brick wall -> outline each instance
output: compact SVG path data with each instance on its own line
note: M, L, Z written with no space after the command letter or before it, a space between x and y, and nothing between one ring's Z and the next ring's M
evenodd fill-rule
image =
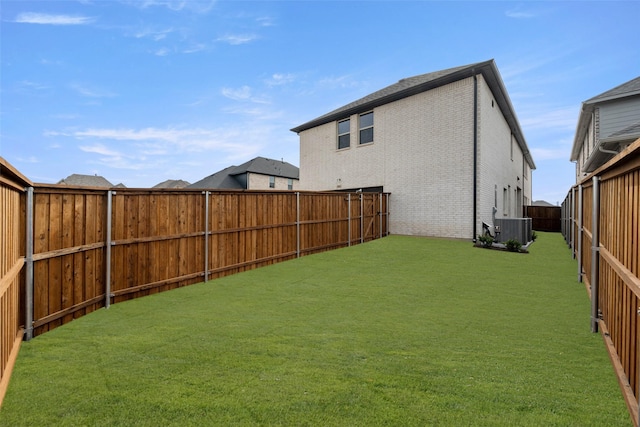
M385 192L390 192L390 233L461 238L473 238L473 78L468 78L378 107L374 111L374 142L366 145L358 145L358 115L351 116L351 145L348 149L337 150L337 122L328 123L300 133L300 188L307 190L329 190L377 186L383 186ZM483 113L479 113L482 143L481 150L486 160L484 166L492 170L481 174L479 207L490 214L494 201L494 187L498 182L501 186L506 179L494 177L497 171L515 179L515 164L522 175L522 155L520 149L512 162L510 158L510 131L495 102L492 110L490 93L479 76L480 100ZM502 171L500 166L507 156L509 171ZM478 226L485 216L476 218ZM485 131L485 126L496 127Z

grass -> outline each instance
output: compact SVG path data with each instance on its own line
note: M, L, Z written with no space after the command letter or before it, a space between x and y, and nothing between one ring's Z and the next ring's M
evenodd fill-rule
M24 426L47 425L277 425L368 426L373 425L574 426L631 425L630 419L600 336L589 332L589 301L583 285L576 282L576 265L559 234L539 233L538 241L529 248L529 255L474 248L469 242L395 236L344 249L319 254L124 303L94 313L23 344L0 415L0 425Z

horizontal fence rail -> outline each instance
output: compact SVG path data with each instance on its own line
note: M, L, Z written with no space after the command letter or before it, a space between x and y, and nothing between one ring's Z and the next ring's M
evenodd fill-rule
M635 426L639 424L640 370L638 366L640 360L640 138L609 162L572 188L562 204L562 232L578 263L578 279L584 283L592 301L591 318L592 331L602 333L623 394Z

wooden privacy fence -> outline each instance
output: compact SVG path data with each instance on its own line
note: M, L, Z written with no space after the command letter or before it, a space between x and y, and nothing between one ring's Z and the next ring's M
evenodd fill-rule
M23 299L24 267L25 263L24 252L24 218L23 211L24 205L23 195L25 186L32 184L0 156L0 404L2 402L19 349L23 334L23 316L22 303Z
M317 252L364 242L387 235L388 194L362 193L358 194L254 191L146 190L119 189L115 190L70 188L62 186L38 186L33 189L33 307L26 307L26 333L27 339L108 304L175 288ZM28 295L31 286L27 282L26 289Z
M16 353L23 334L28 339L109 304L184 286L306 255L365 242L388 235L389 193L341 193L254 191L226 191L82 188L59 185L33 185L25 179L11 181L3 176L1 197L3 249L0 267L2 278L0 289L2 323L0 351L3 383L8 380L5 370Z
M640 138L609 162L572 188L562 204L562 232L578 261L578 279L584 282L591 297L591 328L593 332L601 331L617 375L626 402L635 426L639 423L640 371L639 367L640 359L640 200Z
M532 218L532 230L551 232L561 232L561 207L557 206L524 206L524 217Z

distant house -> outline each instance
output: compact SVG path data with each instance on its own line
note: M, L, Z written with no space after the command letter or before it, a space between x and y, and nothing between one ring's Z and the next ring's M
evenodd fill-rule
M239 166L230 166L188 186L188 188L211 189L239 189L262 190L293 190L298 189L299 175L299 168L282 160L275 160L262 157L257 157Z
M550 207L558 207L558 206L548 202L544 200L538 200L531 203L531 206Z
M571 161L576 163L576 181L600 167L628 145L640 137L640 76L583 102L579 118L571 154Z
M66 185L81 186L90 187L111 188L115 187L112 183L105 178L101 176L96 175L92 175L72 174L66 178L59 181L58 184ZM118 184L119 187L124 187L124 184Z
M462 66L407 78L292 129L300 137L300 188L306 190L376 189L391 193L389 225L391 233L462 238L475 238L482 231L482 222L491 223L494 216L505 218L522 217L522 206L530 203L532 195L532 171L535 165L505 87L494 61L488 61Z
M182 180L174 180L170 179L162 182L152 187L152 188L163 189L179 189L184 188L190 185L190 183L186 181Z

